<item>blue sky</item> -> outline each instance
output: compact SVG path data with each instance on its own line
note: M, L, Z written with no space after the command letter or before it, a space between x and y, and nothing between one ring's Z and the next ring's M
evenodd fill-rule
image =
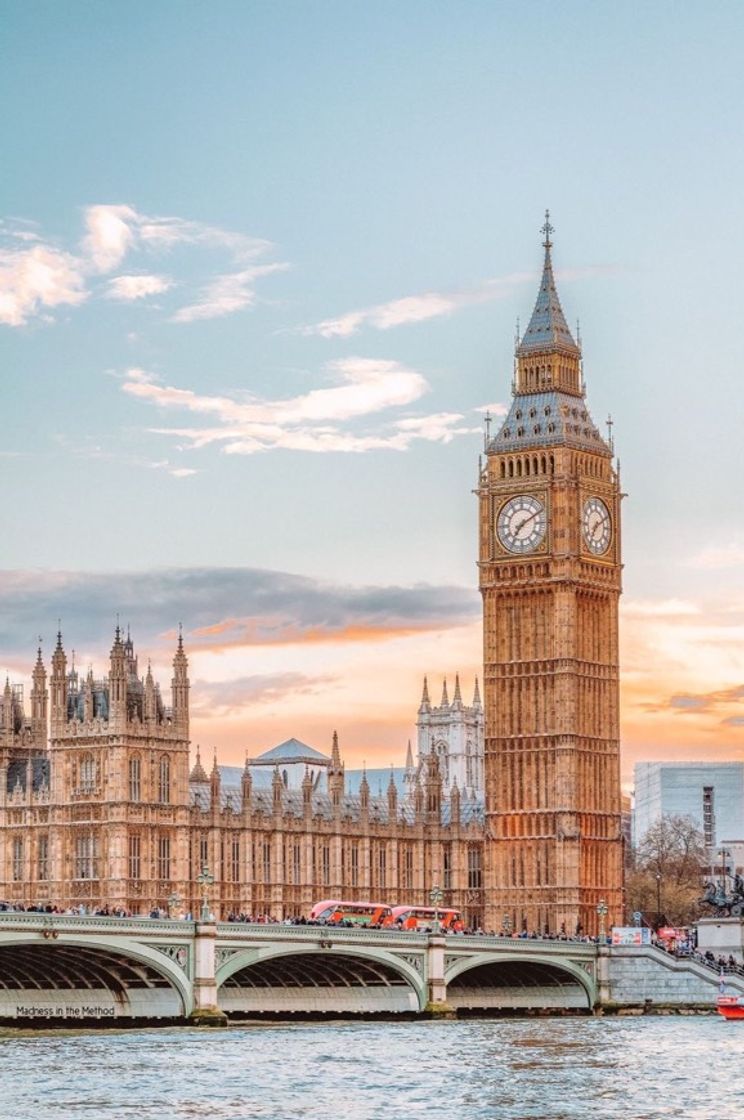
M59 614L82 656L102 660L116 610L131 616L141 643L163 664L174 625L183 617L196 678L239 699L202 728L229 759L275 735L323 739L340 722L350 750L385 761L409 734L419 675L477 671L474 483L483 405L507 402L515 319L527 320L535 297L543 210L551 207L559 288L569 322L580 316L590 408L598 421L612 411L625 489L624 714L629 754L740 752L744 622L739 307L744 149L740 141L742 8L738 4L282 3L2 3L0 90L6 107L0 217L0 346L3 413L0 465L5 485L0 588L7 611L0 660L21 676L38 631L49 637ZM288 576L310 580L312 610L285 594ZM209 626L230 635L229 647L197 651ZM431 618L422 617L421 582L431 586ZM193 580L200 586L198 620L188 616ZM242 705L236 683L252 680Z

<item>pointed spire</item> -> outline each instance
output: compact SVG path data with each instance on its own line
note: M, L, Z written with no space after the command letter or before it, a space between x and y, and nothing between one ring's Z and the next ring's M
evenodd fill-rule
M446 676L443 681L443 687L441 700L440 705L442 707L449 707L449 702Z
M339 748L338 735L335 729L333 733L332 743L331 766L332 770L337 771L341 770L341 761Z
M553 271L551 253L552 243L550 236L554 231L550 221L549 211L545 211L545 223L541 231L544 235L543 246L545 251L543 271L535 307L527 328L517 349L517 356L524 356L533 352L558 349L576 356L580 356L580 350L572 336L564 315L557 292Z
M406 771L412 771L414 767L412 747L410 738L408 741L405 767Z
M481 708L481 698L480 694L478 677L476 676L475 680L475 684L473 698L472 706L475 708Z
M206 783L209 779L207 774L202 764L199 745L196 746L196 760L189 777L190 782L195 782Z
M430 700L428 688L428 681L425 675L423 682L423 688L419 711L421 712L430 710Z
M394 768L391 763L390 772L390 776L388 786L388 794L394 791L397 795L397 785L395 781L394 772Z
M453 699L453 705L457 704L462 705L462 699L459 675L459 673L456 673L455 682L455 689Z

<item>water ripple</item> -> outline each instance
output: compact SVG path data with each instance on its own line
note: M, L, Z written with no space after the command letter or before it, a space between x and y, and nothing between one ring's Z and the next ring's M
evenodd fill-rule
M0 1120L37 1120L46 1113L67 1120L269 1120L306 1120L349 1115L359 1120L429 1117L434 1114L465 1120L656 1120L729 1120L744 1107L744 1093L734 1072L744 1056L744 1027L713 1017L631 1019L470 1020L465 1022L349 1023L256 1026L216 1032L184 1029L119 1032L4 1033L0 1035Z

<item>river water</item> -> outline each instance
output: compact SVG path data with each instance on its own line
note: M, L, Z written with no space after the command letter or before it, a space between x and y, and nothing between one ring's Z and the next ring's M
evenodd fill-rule
M654 1120L679 1116L689 1120L735 1120L744 1106L744 1024L697 1016L600 1019L485 1020L393 1023L382 1022L252 1026L219 1031L172 1029L112 1032L3 1032L0 1036L0 1117L4 1120L155 1120L202 1118L206 1120L285 1120L348 1117L360 1120L430 1117L501 1120Z

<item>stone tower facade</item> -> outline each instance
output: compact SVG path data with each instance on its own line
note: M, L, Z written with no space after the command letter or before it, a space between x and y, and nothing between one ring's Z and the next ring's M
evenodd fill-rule
M483 602L486 813L486 927L595 933L598 926L597 905L607 902L609 923L622 920L623 886L619 760L618 666L618 603L621 590L620 485L611 447L600 435L587 409L580 348L567 326L557 294L551 261L552 229L546 215L543 272L535 308L526 331L517 345L511 409L498 432L486 442L486 461L479 475L479 574Z
M166 707L150 670L141 678L133 643L117 626L107 674L97 679L90 670L84 679L68 664L60 633L52 659L50 712L48 820L59 827L38 830L49 850L43 861L29 853L32 868L40 862L49 872L43 891L61 906L90 905L105 900L109 906L136 909L176 891L185 893L189 886L189 750L187 661L180 636L173 662L172 705ZM28 843L32 846L39 839L29 830Z
M456 675L453 696L450 702L446 679L443 684L440 705L431 704L427 678L424 679L422 696L417 716L417 752L420 767L429 754L436 754L446 795L455 787L470 797L482 795L484 786L483 765L483 710L478 682L476 678L472 702L469 706L463 702L459 675Z

